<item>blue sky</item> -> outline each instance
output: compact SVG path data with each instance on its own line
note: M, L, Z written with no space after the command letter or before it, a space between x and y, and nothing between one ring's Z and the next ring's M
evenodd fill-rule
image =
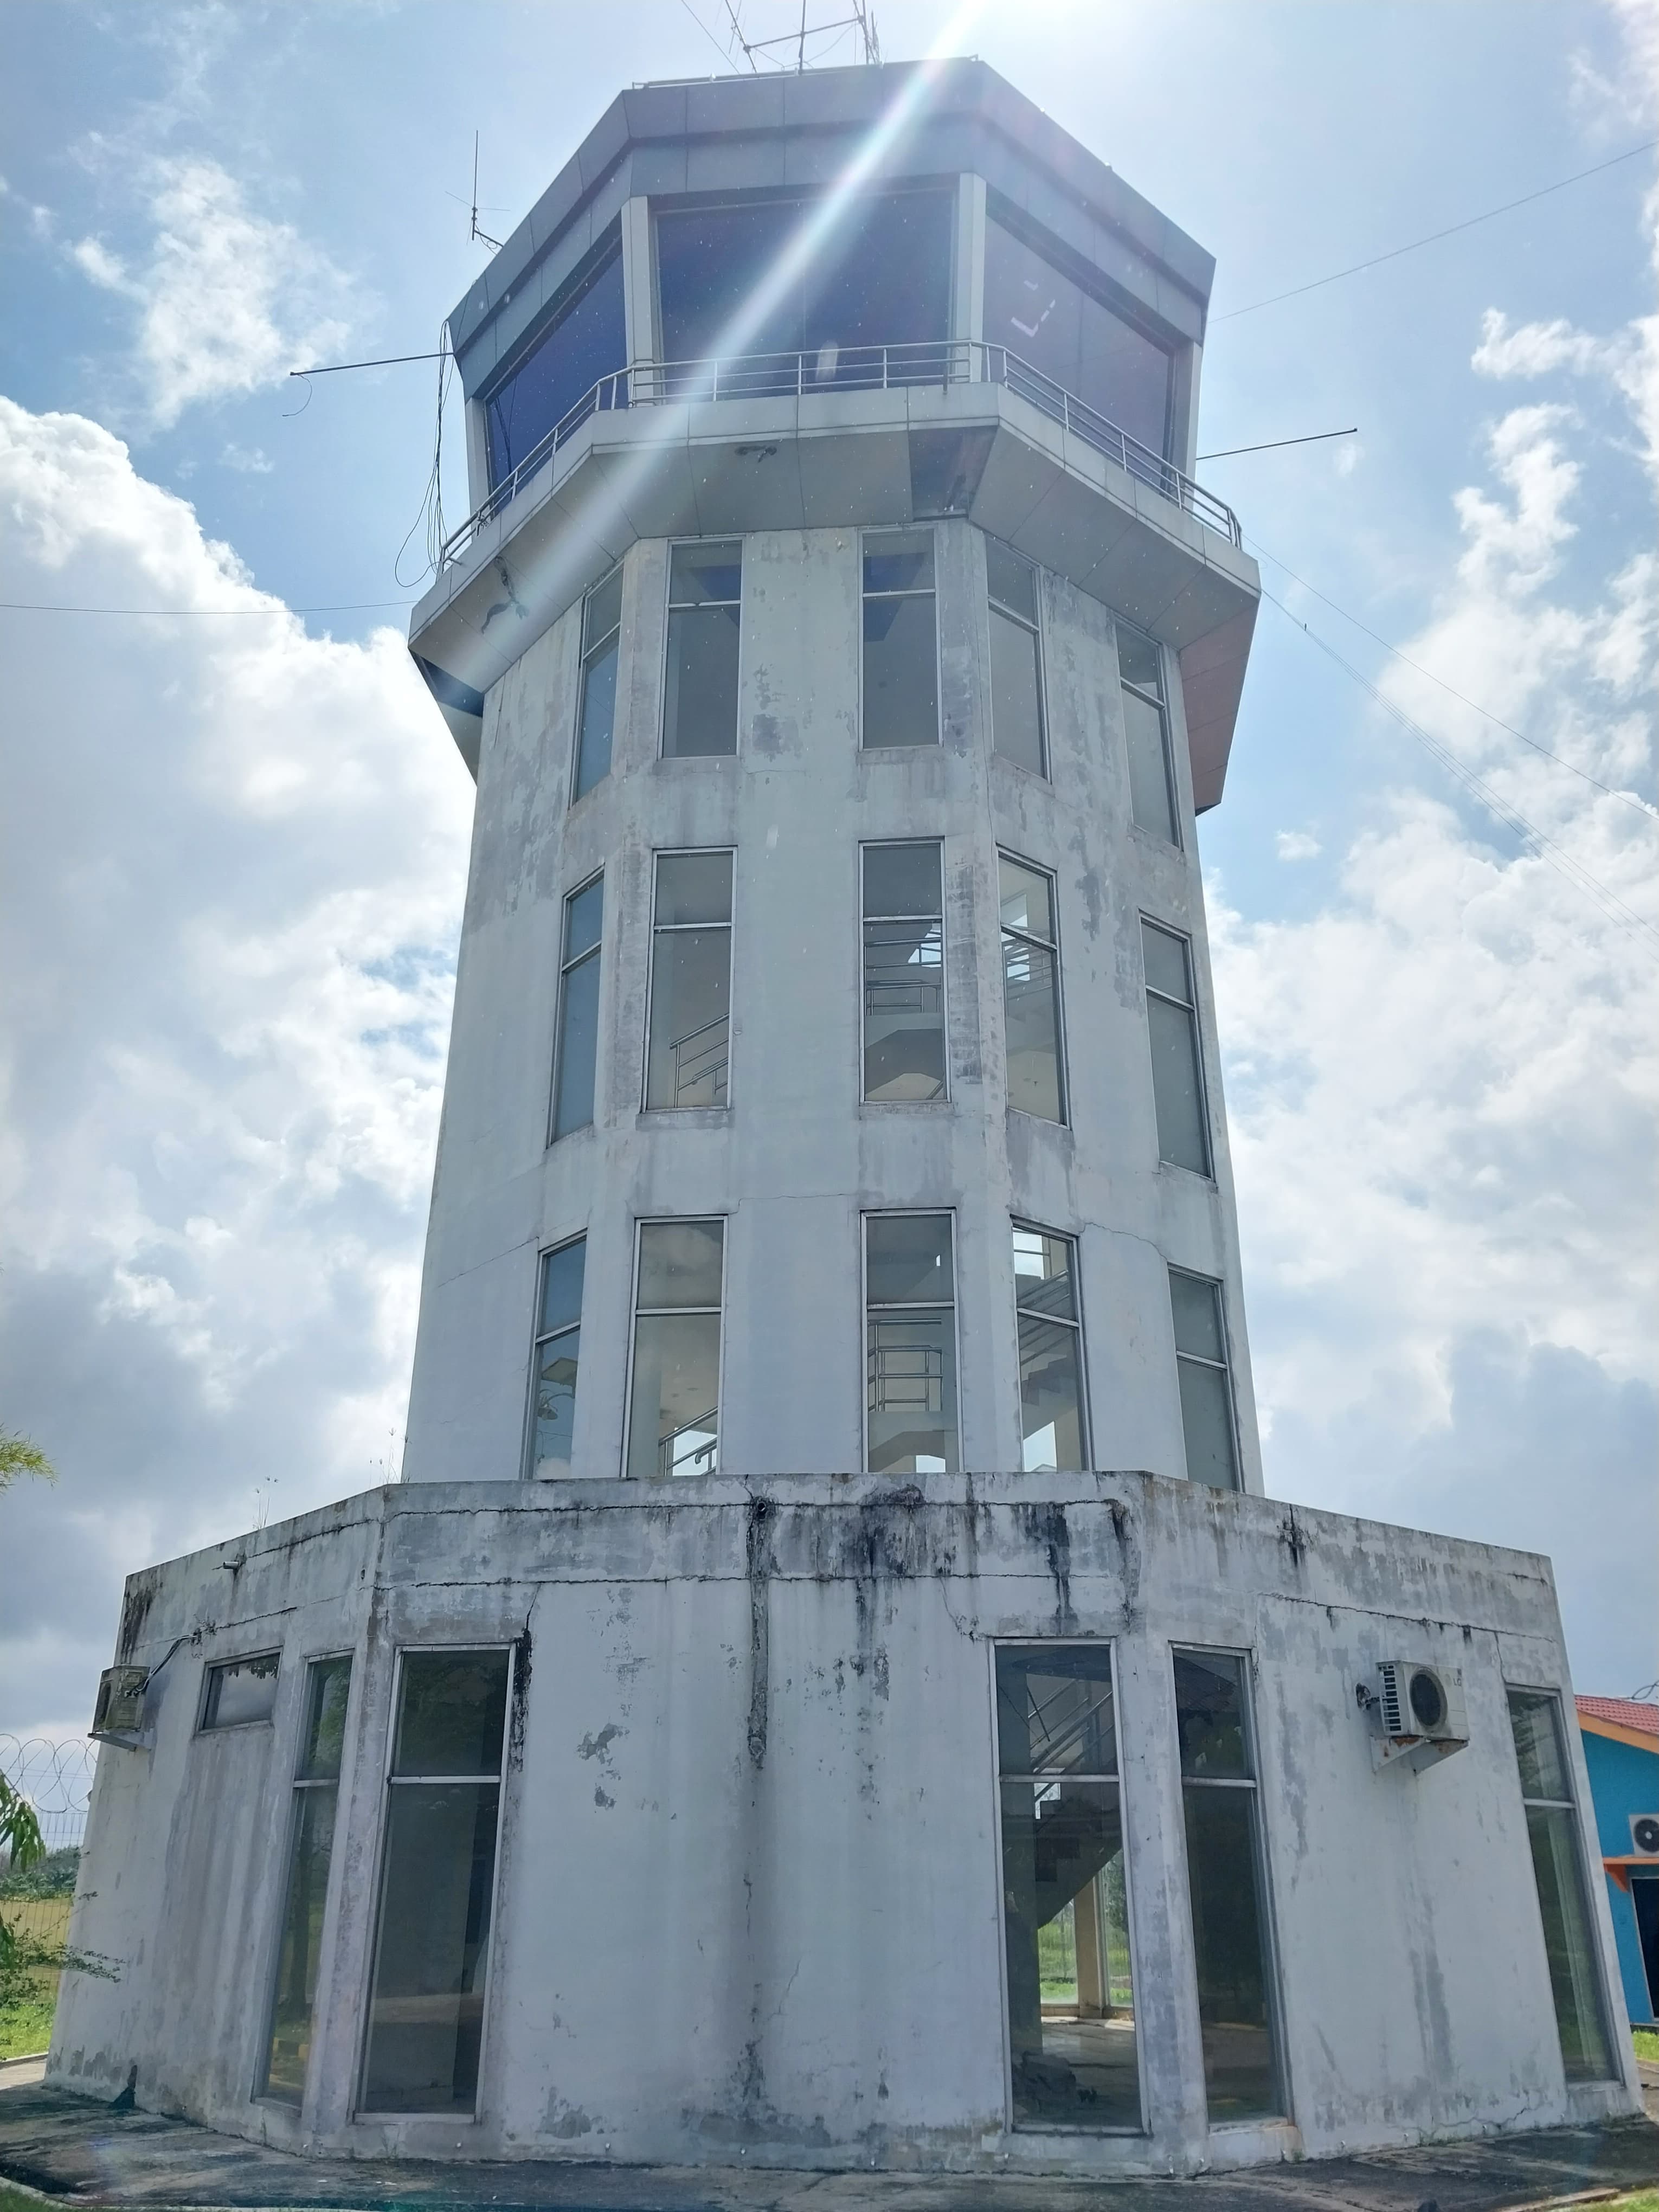
M63 1474L0 1505L0 1730L77 1729L112 1639L121 1575L144 1561L382 1479L397 1464L471 790L380 609L287 617L281 609L409 599L435 416L429 363L295 385L295 362L423 350L483 256L466 234L474 129L487 227L504 237L623 82L723 69L719 0L641 0L610 11L473 0L178 6L10 0L0 95L0 249L9 311L0 334L0 598L248 610L156 623L0 611L11 685L3 888L8 1133L0 1143L0 1422L37 1436ZM1581 1687L1625 1692L1659 1674L1653 1328L1655 474L1659 417L1651 152L1372 270L1253 312L1231 313L1618 155L1658 131L1659 13L1652 4L1044 3L963 10L884 0L875 12L890 59L950 46L980 53L1218 256L1200 451L1358 423L1358 439L1205 464L1199 475L1237 508L1270 591L1549 840L1559 868L1515 836L1274 606L1264 606L1224 805L1201 824L1268 1484L1276 1493L1553 1553ZM1443 682L1413 671L1288 578L1278 560ZM784 0L744 0L751 35L790 27ZM444 492L452 520L466 505L451 419Z

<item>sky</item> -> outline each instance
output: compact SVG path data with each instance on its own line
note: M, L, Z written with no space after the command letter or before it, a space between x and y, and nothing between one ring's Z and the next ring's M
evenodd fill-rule
M430 362L295 382L295 364L426 351L485 254L468 236L474 131L485 228L505 237L624 82L728 70L722 0L635 0L613 9L471 0L166 5L8 0L0 25L0 656L6 671L0 866L0 1423L45 1448L60 1476L0 1497L0 1735L81 1736L132 1569L397 1476L469 835L471 784L405 655L402 612L422 580L437 408ZM1273 1495L1552 1554L1579 1688L1626 1694L1659 1676L1654 1106L1659 1086L1659 816L1655 815L1659 351L1654 153L1613 160L1659 134L1659 0L1032 0L969 8L877 0L885 57L976 52L1218 257L1200 452L1358 425L1357 437L1202 463L1200 478L1236 507L1267 587L1223 805L1200 824L1267 1481ZM1341 281L1297 289L1593 167L1598 173ZM452 409L441 475L451 526L467 506ZM751 38L791 27L787 0L743 0Z

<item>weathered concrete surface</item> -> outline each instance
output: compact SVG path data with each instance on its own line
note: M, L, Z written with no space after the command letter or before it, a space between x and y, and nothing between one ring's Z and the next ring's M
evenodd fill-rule
M1095 2174L1190 2172L1611 2117L1640 2109L1629 2038L1615 2036L1618 2081L1575 2088L1565 2083L1504 1696L1506 1681L1571 1692L1547 1561L1143 1474L932 1476L897 1489L873 1476L395 1486L132 1577L121 1656L155 1668L143 1748L109 1747L100 1762L70 1941L117 1963L120 1979L66 1979L50 2071L58 2087L113 2095L136 2066L137 2101L312 2153L692 2163ZM1015 2130L1008 2105L991 1680L998 1641L1109 1639L1114 1653L1146 2135ZM507 1770L477 2122L355 2115L397 1650L443 1644L514 1643L535 1655ZM1249 1653L1288 2103L1285 2120L1212 2129L1206 2119L1175 1728L1172 1644ZM302 2115L254 2101L306 1657L356 1654L310 2101ZM1353 1687L1383 1657L1422 1658L1462 1669L1473 1741L1429 1774L1375 1773ZM204 1736L194 1729L205 1664L273 1648L283 1655L273 1722ZM1611 1930L1599 1895L1595 1925L1612 1987Z
M135 2206L335 2207L390 2212L390 2208L546 2208L546 2212L1419 2212L1431 2202L1442 2212L1500 2212L1659 2181L1659 2128L1644 2120L1222 2176L1102 2183L995 2177L804 2174L736 2169L641 2169L550 2160L514 2162L309 2160L214 2133L187 2122L142 2113L113 2115L103 2105L53 2090L0 2087L0 2177L56 2197Z

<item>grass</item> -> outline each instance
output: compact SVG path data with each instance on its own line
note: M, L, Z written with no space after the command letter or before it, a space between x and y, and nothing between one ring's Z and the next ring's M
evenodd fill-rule
M1638 2058L1652 2063L1659 2063L1659 2030L1636 2028L1632 2031L1636 2053Z
M50 2040L55 2008L55 1996L29 1998L0 2008L0 2061L44 2052Z

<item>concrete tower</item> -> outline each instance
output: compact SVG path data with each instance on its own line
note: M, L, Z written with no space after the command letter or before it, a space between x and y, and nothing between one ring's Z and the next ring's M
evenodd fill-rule
M969 63L646 87L618 99L450 319L466 404L474 507L415 617L410 645L478 782L474 841L402 1485L135 1578L106 1697L90 1862L132 1870L84 1901L76 1941L135 1961L125 1990L76 1985L54 2050L58 2078L118 2087L306 2148L1122 2172L1239 2164L1473 2127L1633 2109L1633 2062L1607 2006L1610 1936L1580 1813L1583 1782L1547 1562L1270 1504L1261 1486L1194 825L1220 798L1259 591L1231 513L1191 479L1210 257L988 70Z

